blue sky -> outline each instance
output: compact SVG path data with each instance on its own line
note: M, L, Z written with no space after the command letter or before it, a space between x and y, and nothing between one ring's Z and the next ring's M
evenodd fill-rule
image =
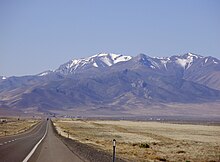
M176 54L182 54L191 52L206 56L212 56L220 58L220 0L111 0L30 0L0 0L0 75L4 76L37 74L43 71L56 69L59 65L64 63L73 58L80 58L90 56L102 52L117 53L130 55L134 56L140 53L144 53L150 56L170 56Z

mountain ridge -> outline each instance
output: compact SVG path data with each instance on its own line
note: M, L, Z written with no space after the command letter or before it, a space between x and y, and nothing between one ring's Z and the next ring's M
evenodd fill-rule
M107 107L112 111L116 110L110 107L118 107L117 110L125 110L127 105L127 107L140 105L148 107L154 105L161 105L175 103L189 104L214 102L220 100L220 61L216 58L210 56L206 57L190 53L182 55L176 55L169 57L151 57L144 54L140 54L134 57L115 54L100 53L87 58L74 59L62 65L55 70L51 71L46 71L36 75L20 77L10 77L0 80L0 96L1 98L0 107L6 107L16 109L28 109L40 111L61 110L77 109L79 107Z
M65 75L71 73L73 73L78 70L84 70L90 68L102 68L111 66L120 62L128 61L133 57L129 56L125 56L120 54L106 53L100 53L90 57L78 59L74 59L62 65L57 69L54 71Z

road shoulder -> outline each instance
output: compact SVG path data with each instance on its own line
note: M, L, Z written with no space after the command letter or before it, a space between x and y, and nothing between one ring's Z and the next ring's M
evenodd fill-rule
M102 150L95 149L94 147L81 143L75 140L64 137L58 134L58 133L55 127L52 122L53 129L56 134L57 137L61 139L64 144L75 154L85 161L94 162L107 162L112 161L112 155ZM119 162L124 162L126 161L120 158L116 158L116 161Z

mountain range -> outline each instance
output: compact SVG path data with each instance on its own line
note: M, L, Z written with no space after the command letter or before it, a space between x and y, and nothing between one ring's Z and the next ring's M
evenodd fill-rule
M0 107L6 109L36 112L72 112L80 114L138 114L142 114L145 110L154 111L165 111L167 107L173 107L170 105L208 105L220 102L220 60L211 56L207 57L191 53L180 55L176 55L169 57L150 57L144 54L140 54L134 57L117 54L105 53L100 53L90 57L71 60L52 71L46 71L36 75L17 77L0 77ZM219 112L218 109L219 104L217 104L215 111ZM186 113L185 110L180 113ZM192 111L186 110L190 113Z

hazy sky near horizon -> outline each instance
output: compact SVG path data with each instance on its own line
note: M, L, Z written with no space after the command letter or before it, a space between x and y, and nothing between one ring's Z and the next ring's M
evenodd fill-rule
M74 58L80 58L90 56L101 52L112 53L117 53L135 56L140 53L144 53L150 56L168 56L190 52L206 56L212 56L220 58L220 0L133 0L61 0L0 0L0 76L10 76L14 75L18 76L23 75L36 74L46 70L54 70L60 65Z

